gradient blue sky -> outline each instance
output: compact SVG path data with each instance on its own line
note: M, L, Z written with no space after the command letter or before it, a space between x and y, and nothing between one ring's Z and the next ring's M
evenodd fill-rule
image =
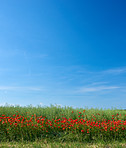
M23 0L19 1L15 0L4 0L0 2L0 105L4 105L6 103L15 105L16 104L23 106L31 104L34 106L38 105L47 106L51 104L57 104L63 106L103 108L126 108L126 0L45 0Z

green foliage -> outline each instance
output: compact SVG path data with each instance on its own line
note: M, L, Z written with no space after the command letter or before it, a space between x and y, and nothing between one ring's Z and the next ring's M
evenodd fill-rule
M71 107L65 107L55 106L51 105L50 107L45 107L37 106L39 107L34 107L30 105L30 106L25 107L15 106L8 106L0 107L0 117L9 117L4 119L5 123L4 124L2 119L0 122L0 141L35 141L36 139L40 140L44 140L48 139L49 141L66 142L75 142L73 141L84 142L82 141L88 142L105 141L103 142L116 140L117 141L121 141L126 139L126 126L125 124L120 126L120 128L116 131L117 127L116 129L111 131L112 130L109 129L113 127L108 126L109 130L105 131L104 129L105 127L100 126L100 130L98 127L89 128L92 126L85 124L80 125L81 120L84 120L91 123L91 121L97 122L112 121L113 119L116 121L126 121L126 111L124 110L111 109L106 110L98 109L86 109L80 108L74 109ZM65 121L69 126L64 128L66 129L64 130L63 131L61 120L66 117ZM13 121L15 118L14 124L10 125L11 124L7 121L12 117ZM73 120L77 120L77 124L75 123L73 128L70 119ZM41 124L39 122L44 118L43 129ZM45 122L49 121L48 122L52 121L52 126L48 126L49 124ZM23 127L21 122L23 119ZM102 129L103 127L103 131L102 133ZM26 125L29 124L30 122L30 125ZM20 118L17 117L20 116ZM54 126L57 125L56 127ZM121 129L123 128L124 130Z
M72 117L74 119L78 118L79 112L83 112L84 109L85 111L84 115L85 114L87 119L91 120L92 119L92 115L94 115L96 116L98 120L102 120L104 118L108 120L110 120L112 119L112 115L116 116L117 114L121 115L120 114L122 115L117 117L119 118L117 119L126 120L126 115L125 117L126 111L126 110L122 110L112 109L113 110L107 109L104 110L100 109L88 109L80 108L74 109L71 107L63 107L51 105L50 107L46 107L37 106L39 107L34 107L31 105L24 107L16 106L12 106L6 105L8 106L0 106L0 115L1 117L4 113L7 116L11 116L19 112L21 114L26 116L36 114L36 116L41 116L41 115L51 120L51 119L60 118L64 116L64 117L68 118ZM73 110L73 114L72 112Z

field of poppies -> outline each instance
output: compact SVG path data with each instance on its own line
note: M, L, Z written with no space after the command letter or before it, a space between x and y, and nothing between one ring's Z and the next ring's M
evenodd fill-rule
M47 139L53 141L60 141L64 142L69 141L69 142L76 141L80 142L105 141L122 141L126 140L126 111L124 110L120 110L114 109L110 110L94 109L84 109L82 108L74 109L71 107L65 107L55 106L51 105L50 107L39 107L41 106L35 107L30 106L26 107L20 107L8 106L0 107L0 141L35 141L36 139L41 140Z

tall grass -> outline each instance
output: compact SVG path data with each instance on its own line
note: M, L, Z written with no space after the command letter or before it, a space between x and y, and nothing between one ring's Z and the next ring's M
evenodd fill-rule
M34 107L31 105L24 107L16 106L12 106L6 105L8 106L0 106L0 115L1 117L3 113L4 114L7 116L11 116L15 114L18 114L19 111L20 115L22 113L24 115L31 115L36 114L36 116L41 116L41 115L49 119L50 120L56 118L60 118L64 116L64 117L68 118L72 117L74 119L78 118L79 112L83 112L84 109L85 111L85 113L84 114L88 117L86 118L90 120L92 119L92 115L94 115L96 116L98 120L102 120L104 118L108 120L111 120L113 115L121 114L121 116L119 116L119 119L124 120L126 120L126 110L108 109L98 109L90 108L92 109L85 108L87 109L81 108L77 108L75 109L71 107L64 107L51 105L50 107L42 107L40 106ZM73 110L73 114L72 112Z
M50 107L45 107L37 106L39 107L34 107L30 105L30 106L25 107L15 106L1 106L0 109L0 141L8 141L6 140L13 141L17 141L26 140L33 141L37 139L46 139L54 141L76 141L80 142L84 141L88 142L95 141L95 142L101 140L99 141L118 140L116 141L125 140L126 138L126 112L125 110L109 109L104 110L102 109L90 109L78 108L74 109L71 107L63 107L51 105Z

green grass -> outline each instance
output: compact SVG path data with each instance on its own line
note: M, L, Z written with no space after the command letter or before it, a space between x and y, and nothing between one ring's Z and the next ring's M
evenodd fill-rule
M17 127L11 126L7 123L2 124L2 120L0 123L0 147L22 147L24 144L24 147L78 147L107 147L105 148L114 147L126 147L126 130L126 125L123 126L125 130L121 131L120 129L118 132L113 132L109 131L101 133L94 128L91 133L88 134L87 132L83 133L81 133L81 129L78 129L83 127L84 126L80 126L74 133L68 129L65 130L67 131L62 131L61 129L55 128L52 129L48 128L49 132L47 134L44 130L42 133L40 126L39 126L33 130L27 126L22 128L20 123ZM104 109L90 109L78 108L74 109L71 107L65 107L55 106L51 105L50 107L45 107L37 106L39 107L34 107L30 105L30 106L25 107L15 106L17 107L11 106L3 106L5 107L0 106L0 116L1 118L4 114L6 117L13 117L13 115L20 115L29 120L33 114L33 116L35 115L33 122L35 125L36 123L35 118L40 116L45 117L45 119L51 120L53 119L55 120L60 119L64 116L67 120L68 119L70 118L74 120L76 119L80 120L82 118L88 121L92 120L92 118L98 121L109 120L115 120L126 121L126 110L108 109L102 110ZM9 128L9 132L11 133L7 134L7 130ZM54 127L54 122L53 125Z
M45 140L44 141L40 141L28 142L2 142L0 144L0 148L23 148L21 147L27 148L25 147L30 148L125 148L126 146L126 142L122 141L124 142L117 142L117 141L109 143L108 142L104 143L106 142L90 143L74 142L63 142L65 143L57 142L49 142Z
M60 118L64 116L64 117L68 118L72 117L74 119L78 118L78 113L76 112L83 112L84 108L78 108L74 109L71 107L65 107L55 106L51 105L50 107L43 107L39 106L37 107L33 107L30 105L26 107L22 107L18 106L17 107L11 106L3 106L5 107L0 106L0 117L3 113L4 114L7 116L11 116L18 113L15 111L17 111L21 114L26 116L31 115L37 114L35 115L37 116L41 116L41 115L48 118L50 120L56 118ZM121 114L121 116L118 116L118 119L125 120L126 118L125 113L126 115L126 110L109 109L104 109L106 110L100 109L90 109L86 108L85 110L85 114L87 117L87 119L91 120L92 118L92 114L96 116L98 120L102 120L104 118L108 120L110 120L112 119L112 115ZM98 113L103 116L96 115ZM72 112L73 110L73 114Z

